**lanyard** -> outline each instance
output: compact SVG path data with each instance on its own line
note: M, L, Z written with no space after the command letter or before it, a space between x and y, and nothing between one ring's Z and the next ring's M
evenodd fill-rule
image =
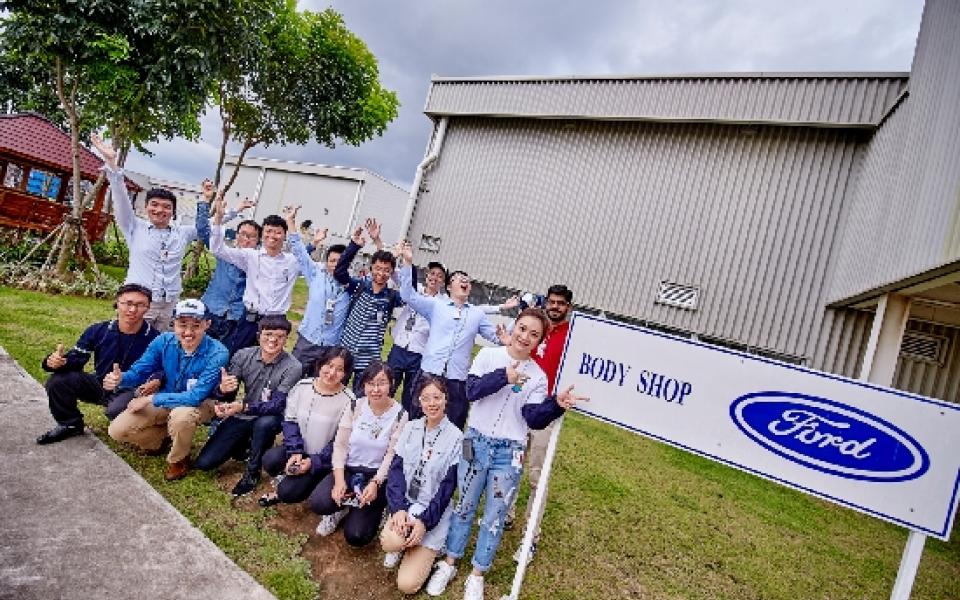
M445 424L441 424L429 445L426 444L427 430L426 420L424 421L424 430L421 442L421 451L418 465L413 475L413 479L418 481L422 480L423 472L426 464L432 456L433 448L445 428Z
M181 365L182 361L182 357L178 352L178 375L174 384L174 392L187 391L180 388L183 378L193 359L195 354L187 356L186 364Z

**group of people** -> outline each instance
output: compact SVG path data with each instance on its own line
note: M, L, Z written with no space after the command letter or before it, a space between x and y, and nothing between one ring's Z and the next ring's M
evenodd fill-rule
M182 479L193 467L210 472L233 458L246 466L231 493L244 496L258 488L263 470L272 477L273 489L259 498L260 506L304 502L321 517L316 533L327 536L341 526L347 544L364 547L379 536L387 568L398 568L397 585L403 593L443 594L464 554L481 501L483 512L464 597L483 599L483 580L512 517L526 452L531 456L530 482L535 487L551 423L582 399L570 389L554 390L573 293L561 284L548 289L544 308L523 307L510 329L493 326L487 314L518 305L516 298L498 307L470 304L471 279L464 271L447 271L441 263L428 263L421 290L409 243L398 243L392 252L384 250L376 220L353 232L349 245L330 245L314 260L326 232L305 243L295 224L297 209L238 224L235 246L225 244L223 223L234 218L211 182L204 182L194 227L175 225L176 197L166 190L152 189L146 195L146 220L135 215L111 146L94 136L112 189L117 225L130 247L130 265L125 282L116 293L116 318L89 325L69 352L60 345L43 360L50 409L57 425L36 439L38 444L53 444L84 432L78 401L104 404L111 437L157 455L167 454L166 480ZM180 265L190 244L199 239L217 258L216 270L202 299L181 299ZM286 350L292 326L286 316L297 277L306 279L309 296L291 353ZM377 244L366 277L351 276L351 263L365 243L364 232ZM210 435L193 461L190 456L197 426L211 422ZM393 346L386 361L381 360L386 328L393 319ZM493 343L471 358L477 334ZM83 371L92 354L94 373Z

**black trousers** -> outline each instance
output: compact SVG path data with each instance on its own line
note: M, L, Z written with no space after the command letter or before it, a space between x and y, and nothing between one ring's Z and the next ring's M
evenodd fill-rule
M447 388L447 399L446 414L448 419L460 429L464 431L470 407L466 394L466 381L443 378ZM423 414L418 398L413 398L408 413L410 420L420 418ZM430 374L420 369L411 387L416 390L420 385L420 378Z
M78 407L78 400L104 406L106 415L111 421L124 411L135 394L133 389L110 392L103 390L100 382L94 374L78 371L52 373L45 385L51 414L58 424L68 426L83 426L83 416Z
M330 469L321 469L316 471L312 470L306 474L290 476L286 475L277 487L278 498L285 503L297 503L313 497L319 489L318 483L330 473ZM283 473L287 462L287 455L283 446L277 446L267 450L263 457L263 468L270 475L275 477Z
M342 522L345 540L352 546L359 547L367 545L377 536L386 504L385 485L379 487L377 497L369 504L361 508L351 507ZM314 513L322 515L329 515L339 511L342 507L336 504L332 498L332 490L334 486L334 477L332 473L324 478L310 497L309 506ZM356 472L362 473L369 477L375 474L375 470L347 466L345 470L345 478L348 483Z
M222 421L201 450L193 466L201 470L214 470L232 457L249 448L250 453L246 469L259 476L263 454L273 445L276 436L280 431L281 416L259 416L254 419L242 419L235 417L230 417Z

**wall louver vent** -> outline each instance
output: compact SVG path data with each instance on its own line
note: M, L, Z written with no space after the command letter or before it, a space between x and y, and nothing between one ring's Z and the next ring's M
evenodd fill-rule
M946 353L948 340L944 337L915 332L904 332L900 353L903 357L919 361L943 364Z
M664 281L660 283L655 302L662 304L673 306L690 310L696 310L698 303L700 289L695 287L677 284Z

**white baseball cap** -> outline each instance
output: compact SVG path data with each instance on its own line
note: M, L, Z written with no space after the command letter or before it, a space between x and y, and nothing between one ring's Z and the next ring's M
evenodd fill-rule
M199 299L186 299L177 303L173 314L174 318L187 317L191 317L200 320L204 320L206 317L206 307Z

